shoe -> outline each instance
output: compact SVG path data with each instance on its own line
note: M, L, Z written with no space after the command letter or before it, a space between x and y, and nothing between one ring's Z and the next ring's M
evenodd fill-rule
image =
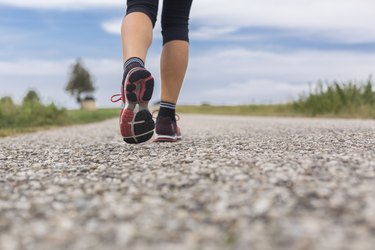
M140 67L136 67L131 70L124 78L121 90L121 94L114 95L111 99L112 102L117 102L121 100L122 104L119 122L121 134L125 142L132 144L142 143L147 141L152 138L154 132L155 124L148 107L148 104L152 96L154 87L154 79L149 71ZM137 104L138 106L138 111L135 111ZM120 97L116 100L114 100L115 97Z
M177 141L182 139L181 131L179 127L177 126L177 122L179 120L179 116L177 116L177 121L172 120L172 118L170 117L158 117L156 121L155 136L154 142L177 142Z

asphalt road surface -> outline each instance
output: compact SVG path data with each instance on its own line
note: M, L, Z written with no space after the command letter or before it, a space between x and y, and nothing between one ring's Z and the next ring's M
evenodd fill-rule
M127 145L120 140L116 119L95 124L71 127L0 139L0 250L32 249L198 249L374 249L375 243L375 120L361 120L232 117L183 115L180 124L184 137L183 142L158 144L150 142L140 145Z

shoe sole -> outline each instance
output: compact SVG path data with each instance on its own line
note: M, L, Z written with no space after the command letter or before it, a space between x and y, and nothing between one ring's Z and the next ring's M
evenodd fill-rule
M148 103L152 97L154 86L154 80L150 72L142 68L136 68L129 72L129 78L126 79L125 93L128 104L128 107L123 112L121 116L120 126L124 141L131 144L136 144L145 142L151 139L154 132L155 124L151 114L148 108ZM139 111L135 113L134 110L138 103ZM127 124L124 127L123 124Z
M174 136L158 135L156 134L154 141L155 142L176 142L181 140L183 138L180 136Z
M152 96L154 87L154 80L150 72L142 68L136 68L129 72L129 79L127 79L125 89L126 87L126 97L129 103L146 103L148 104Z

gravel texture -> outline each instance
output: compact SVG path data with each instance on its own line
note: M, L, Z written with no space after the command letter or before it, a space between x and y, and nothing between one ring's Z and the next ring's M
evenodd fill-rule
M184 138L183 142L158 144L150 142L140 145L127 145L122 142L118 132L117 119L95 124L71 127L0 139L0 250L30 249L222 249L374 249L375 243L375 121L356 120L201 116L183 115L180 123Z

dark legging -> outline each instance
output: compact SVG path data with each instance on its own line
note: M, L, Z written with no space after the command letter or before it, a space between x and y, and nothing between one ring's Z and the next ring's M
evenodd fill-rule
M163 44L173 40L181 40L189 42L188 29L190 9L192 4L192 0L164 0L163 3L162 17L161 24L162 26ZM150 19L154 27L157 18L158 6L159 0L127 0L127 14L134 12L141 12L147 15Z

